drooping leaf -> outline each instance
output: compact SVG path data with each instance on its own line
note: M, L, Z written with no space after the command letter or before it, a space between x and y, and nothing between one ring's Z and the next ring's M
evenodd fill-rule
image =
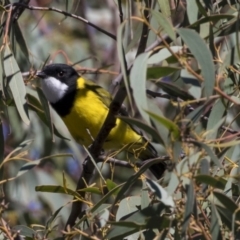
M177 139L180 137L180 130L176 124L170 120L164 117L157 115L154 113L147 111L146 111L149 115L150 117L155 119L156 120L165 127L166 127L176 140Z
M19 47L23 53L26 58L28 62L30 62L29 58L28 49L26 43L22 34L22 32L17 21L13 24L13 29L15 36L17 42Z
M161 160L155 159L150 161L149 161L144 164L139 170L138 172L133 175L126 181L121 189L118 193L114 201L113 205L114 205L123 197L125 192L129 189L130 186L136 182L141 175L143 173L153 165L158 163L162 161Z
M48 185L44 185L40 186L36 186L35 189L36 191L41 192L59 193L70 195L71 195L77 198L81 198L79 192L86 192L98 194L101 194L101 191L96 187L89 187L82 189L76 190L78 191L72 190L70 189L62 186Z
M222 179L224 178L213 177L209 175L204 175L203 174L195 176L195 178L198 182L203 183L204 183L215 188L218 188L223 190L226 184L226 180Z
M128 123L139 128L140 129L141 129L151 136L156 141L159 143L164 145L164 142L160 135L159 135L155 129L146 124L139 120L132 118L125 117L121 116L119 116L119 118Z
M169 75L177 71L181 70L182 69L177 67L163 66L152 66L154 67L149 67L147 70L147 79L157 79L168 76Z
M124 47L122 43L123 33L124 27L126 23L124 22L118 27L117 34L117 50L119 58L121 69L123 76L124 83L126 88L128 98L130 102L130 106L132 106L132 99L130 91L129 81L128 70L126 64L124 52Z
M50 123L47 120L46 115L43 110L41 105L37 98L36 98L30 94L27 94L28 98L28 102L27 102L29 107L32 111L36 112L36 113L43 123L47 126L49 126ZM61 135L53 123L53 131L56 136L60 138L65 140L69 140L69 139Z
M169 18L171 15L171 11L170 4L168 0L158 0L158 3L161 11L165 18Z
M166 82L162 81L158 81L154 83L160 87L160 88L171 96L177 98L181 98L183 100L191 100L196 99L193 96L186 91L180 88L173 83Z
M4 128L2 121L0 123L0 164L1 164L4 158L4 145L5 145L4 141L3 126Z
M219 130L215 128L216 126L219 122L219 120L221 120L224 113L226 109L226 107L223 102L219 99L213 106L210 114L208 118L207 127L207 131L211 131L213 132L207 135L207 140L212 139L214 139L217 135L217 130Z
M208 155L211 159L214 164L220 168L224 168L223 167L221 163L217 157L213 152L210 147L202 142L193 141L189 141L192 143L196 146L198 146L200 148L205 150Z
M213 62L212 56L210 50L208 49L206 44L194 30L186 29L181 28L183 29L178 29L177 31L183 40L199 63L201 67L201 73L204 79L204 87L206 96L209 97L212 95L214 87L215 81L215 68Z
M162 61L167 59L172 56L172 53L166 48L163 49L154 54L150 56L147 62L149 64L160 64ZM183 47L181 46L171 46L170 48L172 52L176 53L182 50Z
M54 136L53 125L51 117L50 109L49 104L42 91L43 90L37 87L36 89L39 97L40 102L41 100L42 107L44 111L46 117L47 123L47 125L50 131L52 140L54 143Z
M220 228L218 216L216 211L217 211L215 206L212 202L211 207L211 228L210 230L212 239L215 240L220 240L222 239L221 228Z
M4 71L7 78L7 81L11 90L13 98L20 116L24 123L28 125L30 122L28 115L28 109L26 99L26 91L24 83L21 72L15 59L8 45L5 47L4 56Z
M53 227L51 226L54 221L58 215L61 210L62 210L63 206L62 206L56 210L51 216L48 220L46 224L46 227L47 229Z
M198 8L196 2L196 0L187 0L187 13L188 19L190 24L192 24L197 21L198 17Z
M117 184L112 181L113 180L107 179L106 182L107 187L108 191L110 191L116 187L117 187Z
M143 110L148 108L146 92L146 83L147 63L148 58L150 55L149 51L148 53L143 53L138 56L134 62L133 66L130 73L130 83L133 93L133 97L140 113L145 121L149 124L150 124L150 120L149 115Z
M159 24L166 34L168 34L171 39L175 41L176 39L176 35L173 27L172 24L169 19L160 12L154 11L156 10L151 10L151 12L153 16L154 17L155 17Z
M185 210L183 219L182 230L182 235L184 235L188 227L188 225L190 221L192 212L193 212L193 208L195 203L195 196L194 187L192 182L190 179L190 183L186 186L187 190L187 198Z
M32 239L32 237L36 235L37 233L36 231L31 228L28 227L24 225L15 225L17 226L13 226L13 230L17 232L18 231L21 236L28 237Z
M25 164L20 168L18 173L17 176L18 177L24 174L41 163L43 161L47 159L52 158L64 157L69 156L67 157L72 157L72 154L64 153L63 154L59 154L51 155L41 159L32 161Z

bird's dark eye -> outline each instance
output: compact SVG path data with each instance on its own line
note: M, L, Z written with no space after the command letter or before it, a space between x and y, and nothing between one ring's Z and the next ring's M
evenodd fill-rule
M64 75L64 71L59 71L58 74L59 77L62 77Z

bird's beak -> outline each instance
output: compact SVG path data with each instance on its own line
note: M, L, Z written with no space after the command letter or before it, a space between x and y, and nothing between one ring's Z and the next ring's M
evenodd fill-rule
M36 76L43 79L47 77L47 76L44 72L40 71L39 70L36 74Z

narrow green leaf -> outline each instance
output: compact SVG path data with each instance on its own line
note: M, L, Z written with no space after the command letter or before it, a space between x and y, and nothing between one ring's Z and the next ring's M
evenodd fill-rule
M150 125L150 120L149 115L143 110L148 108L146 92L146 83L147 63L148 57L149 57L151 53L149 52L147 53L143 53L138 56L134 62L133 66L130 73L130 83L133 93L133 97L137 107L144 120Z
M161 28L163 28L164 32L174 41L176 40L176 35L173 27L172 24L169 19L160 12L154 11L156 10L151 10L152 15L158 22Z
M211 207L211 226L210 231L212 239L213 240L220 240L222 239L221 230L219 223L219 220L217 214L215 205L212 202Z
M157 133L156 129L153 128L139 120L132 118L125 117L119 116L117 117L121 119L122 119L122 120L131 125L138 127L138 128L143 130L144 131L152 137L152 139L156 139L154 140L161 144L164 145L164 142L160 135Z
M206 10L200 1L201 0L196 0L196 1L200 14L201 12L203 16L204 15L206 18L208 15L208 14Z
M208 158L205 158L201 160L200 167L200 174L203 175L209 175L210 166L209 162L211 161L208 161Z
M42 107L45 113L47 125L50 131L52 140L54 143L54 137L53 124L52 122L50 109L49 104L41 89L37 87L36 89L40 100L42 105Z
M167 18L169 18L171 15L171 11L170 4L169 0L158 0L158 3L161 11L163 15Z
M160 64L163 61L171 57L172 57L172 53L166 48L163 48L163 49L154 54L150 56L147 62L149 64L158 64L156 63ZM172 52L177 53L182 50L183 47L181 46L171 46L170 48Z
M138 206L140 206L141 202L141 200L140 196L129 196L131 197L124 198L124 199L120 201L116 215L116 221L118 221L124 217L125 216L131 213L138 211L137 205Z
M32 161L23 165L20 169L16 177L18 177L24 174L28 171L40 164L41 162L47 159L53 158L64 157L69 156L67 157L72 157L72 154L64 153L62 154L60 154L50 155L41 159Z
M123 182L122 184L120 184L110 191L97 203L91 208L90 212L93 213L106 201L113 195L117 193L119 190L124 184Z
M130 91L129 81L128 76L128 69L125 68L128 66L125 66L125 61L124 48L122 42L123 44L122 38L123 40L123 33L124 27L126 23L127 22L123 22L118 28L117 33L117 50L119 58L121 69L123 76L124 83L126 88L128 99L130 103L130 106L132 106L132 97Z
M169 75L177 71L181 70L182 69L178 67L162 66L152 66L154 67L149 67L147 70L147 79L157 79L168 76Z
M192 214L195 201L195 196L194 187L191 179L190 182L186 187L187 189L187 199L185 207L184 218L183 216L182 231L182 235L185 235L186 230L187 232L188 227L191 217Z
M176 163L178 163L182 152L182 142L175 140L177 141L175 141L172 143L173 147L172 145L173 157L173 161Z
M176 124L170 120L164 117L157 115L154 113L147 111L146 111L149 115L150 117L155 119L156 120L161 124L168 129L171 134L172 132L172 134L175 139L179 139L180 135L180 130Z
M198 182L203 183L204 183L211 186L215 188L218 188L223 190L224 189L226 184L226 180L225 180L222 178L215 176L217 177L213 177L209 175L202 175L204 174L195 176L195 178Z
M197 21L198 17L198 7L196 3L196 0L187 0L187 13L188 19L190 24L192 24Z
M107 233L106 239L124 239L124 237L129 236L129 235L139 231L146 228L163 228L163 225L167 225L166 228L170 222L166 220L165 222L163 217L159 217L160 213L165 209L165 206L161 203L156 203L144 209L133 212L129 214L128 214L119 221L114 222L114 221L109 222L110 224L115 226Z
M139 231L139 227L137 228L133 222L129 222L125 223L125 221L122 225L121 222L119 225L112 228L110 230L107 234L107 235L105 239L118 240L124 239L124 237L126 237L130 235L135 233L135 232ZM114 224L117 222L111 222L111 224L114 223Z
M38 99L31 95L32 94L27 94L28 100L28 106L32 111L36 112L36 113L43 123L47 126L49 124L46 118L46 114L44 112L42 108L42 106L38 100ZM53 131L56 136L62 139L70 141L69 140L69 139L61 135L53 123Z
M226 209L228 209L229 212L233 215L238 208L238 205L231 199L223 193L218 191L213 191L213 194ZM240 211L238 215L240 216Z
M218 131L216 130L219 130L215 128L216 126L222 118L224 113L226 109L226 107L222 100L220 98L213 106L210 114L208 118L207 125L207 131L210 131L210 134L208 134L206 139L208 140L211 139L215 139L217 135Z
M107 187L108 191L110 191L116 187L117 187L117 184L112 181L113 180L107 179L106 182Z
M130 186L136 182L141 175L142 174L153 165L158 163L162 161L163 160L155 159L147 162L140 168L138 172L131 176L124 184L120 191L118 193L113 203L113 206L123 197L125 192L129 189Z
M36 186L35 189L36 191L41 192L59 193L70 195L75 196L73 197L81 198L79 192L86 192L98 194L101 194L101 191L96 187L92 187L81 189L76 191L62 186L50 185L43 185L41 186Z
M205 158L201 160L200 165L200 175L207 175L208 177L210 170L210 157L208 156L206 157ZM204 183L203 182L201 186L202 189L202 193L205 194L208 188L208 184Z
M8 83L12 93L12 96L16 105L18 111L21 117L21 118L25 124L29 125L30 121L28 115L28 109L26 99L26 91L24 83L21 72L15 59L8 45L5 47L4 56L4 71L7 78Z
M64 206L62 206L56 210L51 216L48 220L46 224L46 229L53 227L51 226L54 221L58 215L60 211L61 211Z
M40 192L58 193L64 194L71 195L78 198L82 198L81 197L76 191L60 186L52 185L44 185L40 186L36 186L35 188L35 191Z
M183 29L178 29L177 31L194 56L197 60L201 67L201 72L204 79L204 87L206 96L209 97L213 94L213 92L215 81L215 68L213 62L212 55L206 44L200 36L193 30L187 29L185 29L181 28Z
M143 187L142 185L141 196L141 209L143 209L149 206L150 202L150 198L147 187L146 182L146 181L144 178L142 181Z
M162 81L155 81L155 84L171 96L177 98L181 98L183 100L194 100L195 98L190 94L186 91L182 89L173 83L166 82Z
M202 105L198 107L188 114L186 118L190 120L187 124L188 126L192 124L193 123L197 122L204 113L205 110L207 106L211 106L210 105L213 101L214 100L209 100L207 101Z
M2 121L0 121L0 165L4 159L4 139L3 128Z
M232 217L233 217L231 213L230 212L229 210L224 207L217 205L215 205L216 208L218 213L220 216L222 223L224 223L230 230L232 226Z
M14 227L13 225L12 230L17 232L17 231L21 233L19 234L25 237L28 237L32 239L34 235L35 237L37 233L37 232L30 228L24 225L17 225L15 226Z
M142 22L138 22L136 28L134 29L134 33L133 38L130 42L126 49L126 53L127 53L132 49L135 47L136 47L136 45L138 42L141 36L142 32L143 23Z
M100 228L104 227L106 225L109 218L110 214L109 210L105 208L106 209L103 209L99 214L98 212L97 221L96 223L99 227Z
M13 24L13 29L17 43L18 43L19 47L25 56L28 62L30 63L29 59L29 55L28 50L26 43L22 34L22 32L17 21Z
M204 149L208 155L211 159L211 160L214 164L220 168L224 168L223 167L216 155L215 155L209 146L201 142L193 141L190 140L189 142L193 143L194 145L199 147L200 149Z

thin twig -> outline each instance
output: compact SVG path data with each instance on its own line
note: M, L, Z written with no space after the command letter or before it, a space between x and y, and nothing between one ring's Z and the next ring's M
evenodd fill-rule
M83 18L77 15L69 13L60 9L53 7L40 7L28 5L20 3L14 3L9 6L21 6L25 8L30 10L47 11L51 11L60 13L64 15L81 21L96 29L101 32L115 40L116 40L116 36L103 29Z

